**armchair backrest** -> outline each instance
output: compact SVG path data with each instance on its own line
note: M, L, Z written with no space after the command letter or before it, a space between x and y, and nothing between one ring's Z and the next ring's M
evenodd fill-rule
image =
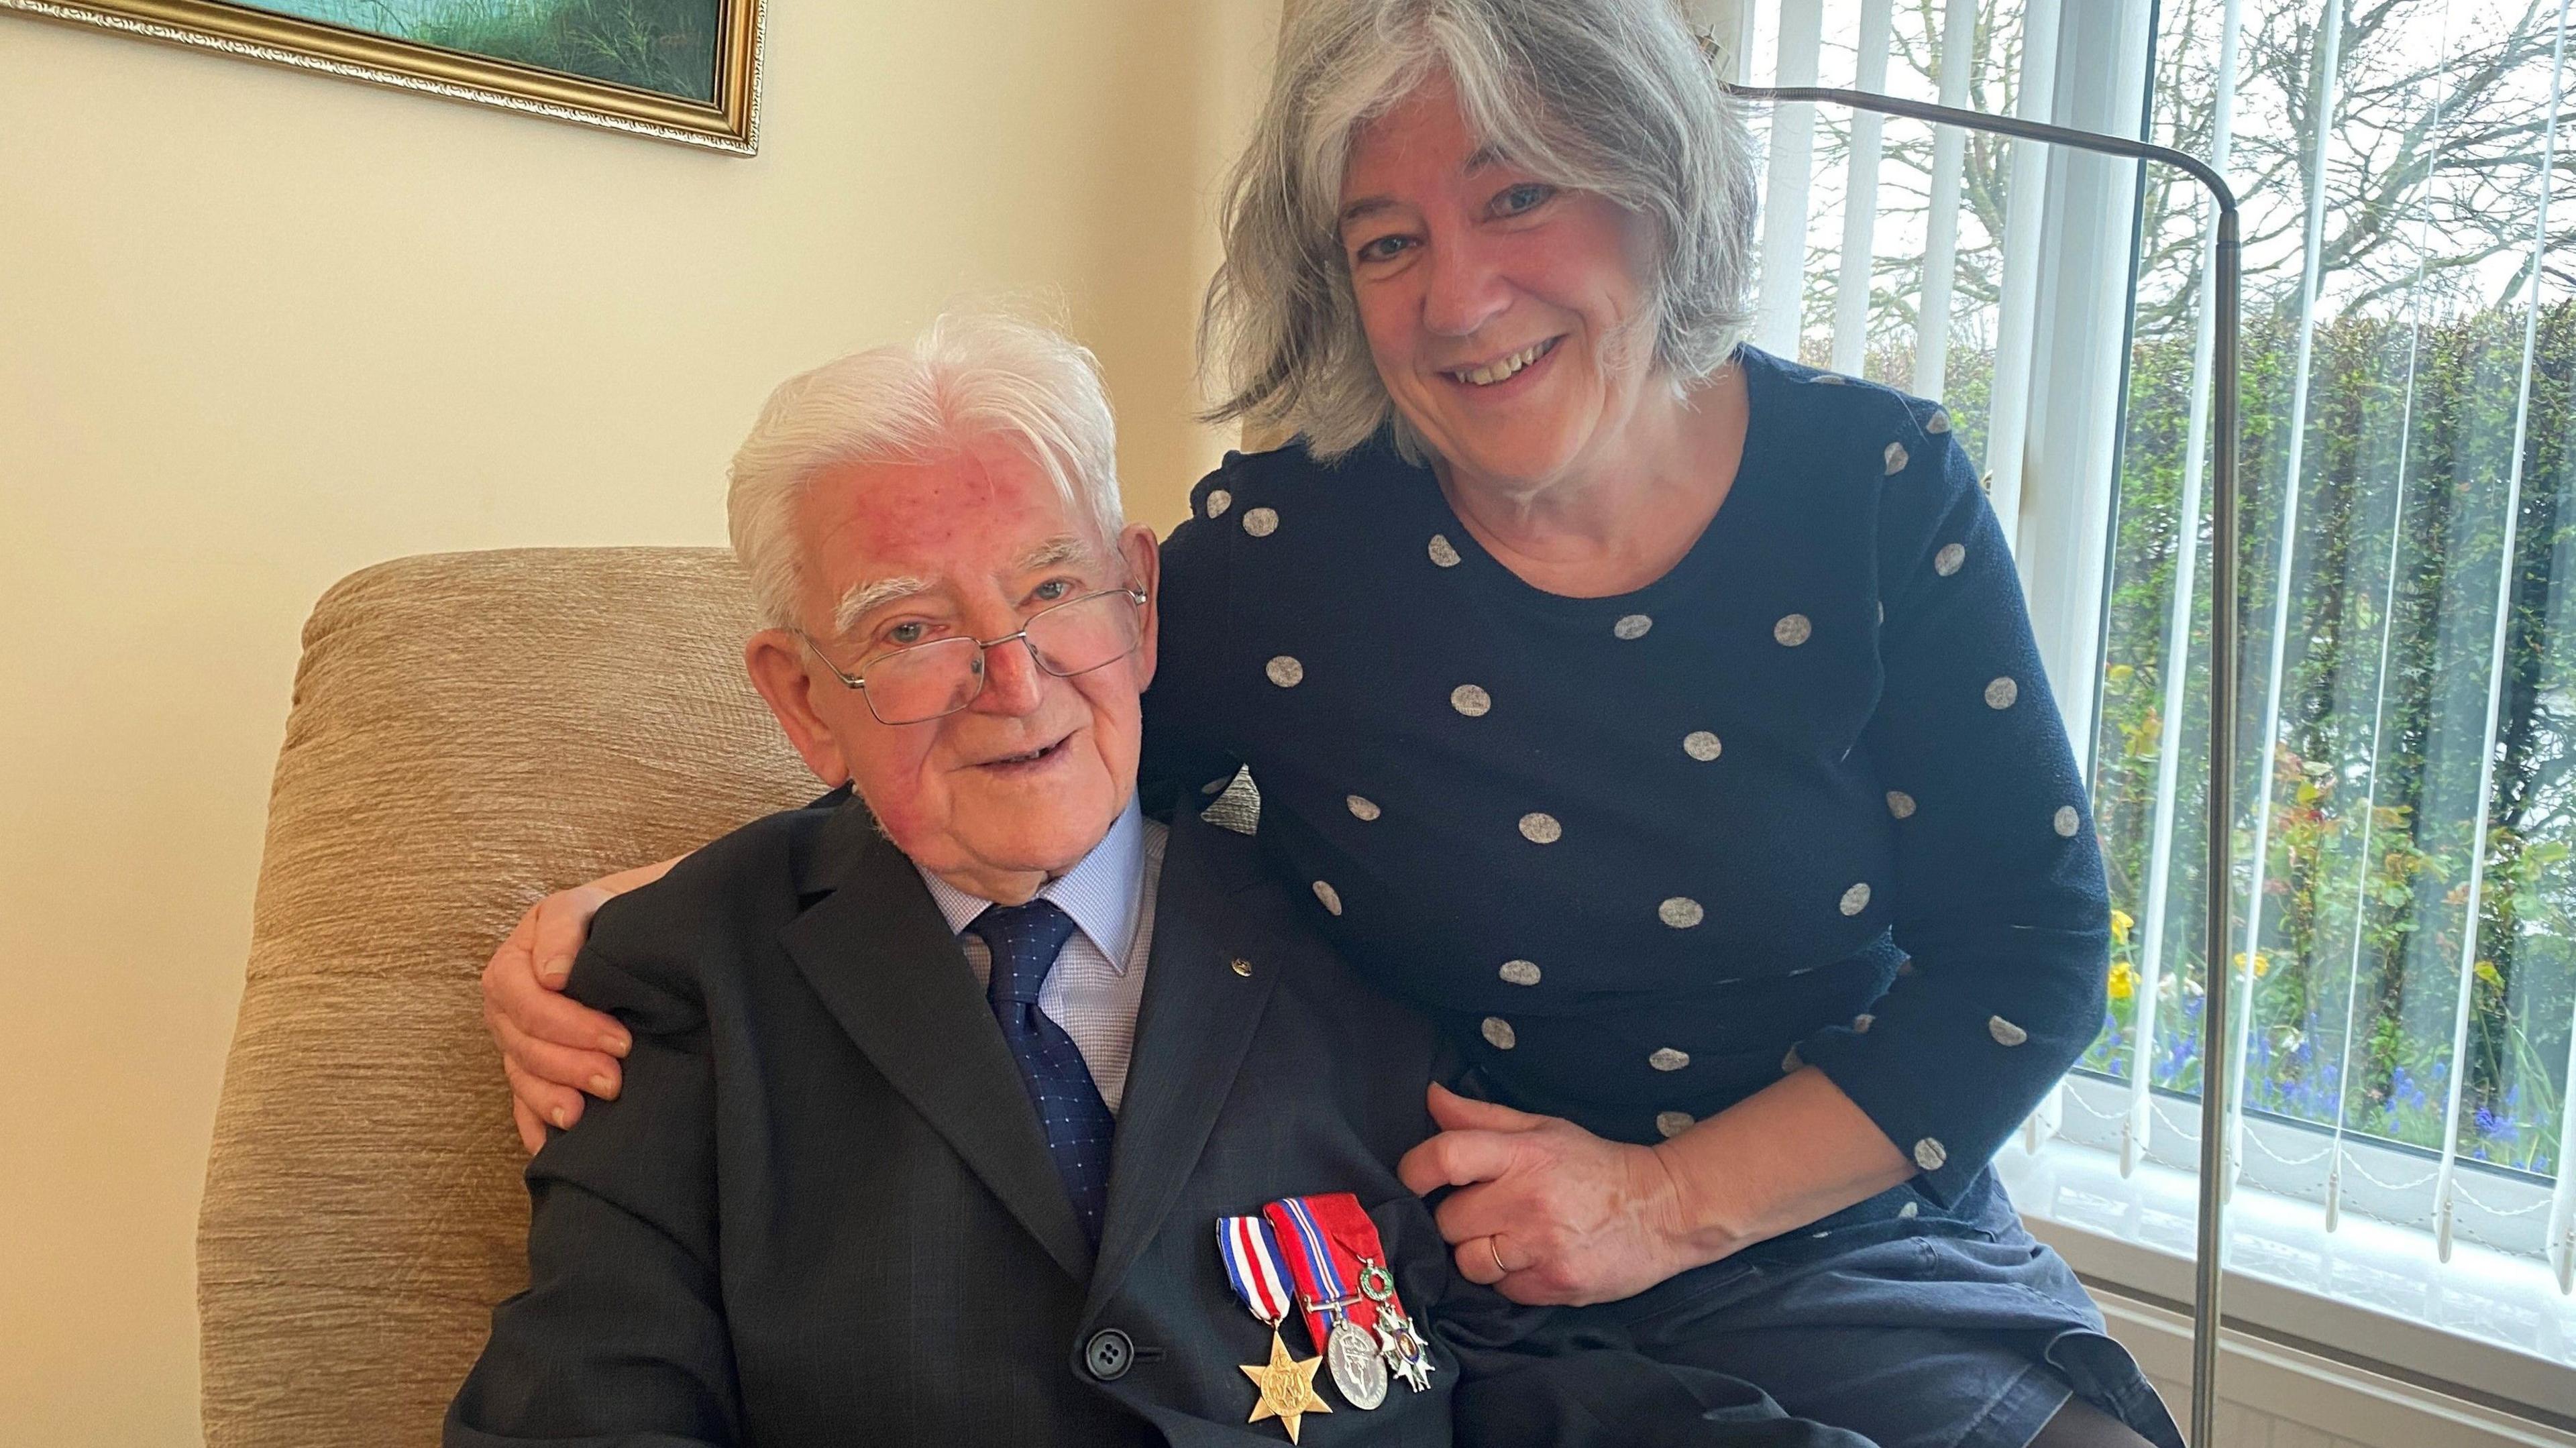
M548 890L677 853L819 791L745 680L739 647L756 625L740 573L725 550L618 547L415 556L364 570L330 589L311 615L273 788L246 981L217 1117L197 1245L206 1439L211 1448L434 1445L445 1406L485 1341L491 1305L523 1286L527 1205L505 1087L479 1015L480 966L526 906Z

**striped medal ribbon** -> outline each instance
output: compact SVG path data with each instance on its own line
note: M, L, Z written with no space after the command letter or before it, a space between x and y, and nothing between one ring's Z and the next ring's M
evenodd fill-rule
M1289 1197L1269 1204L1262 1212L1275 1229L1292 1280L1305 1311L1309 1329L1321 1347L1333 1380L1348 1402L1364 1411L1377 1408L1386 1398L1390 1378L1377 1341L1355 1314L1363 1308L1373 1321L1376 1306L1354 1289L1358 1259L1340 1249L1334 1238L1319 1226L1313 1204L1331 1199Z
M1217 1242L1220 1259L1232 1291L1256 1318L1271 1329L1270 1351L1265 1365L1242 1365L1240 1370L1253 1382L1259 1395L1247 1423L1276 1416L1294 1445L1298 1441L1305 1412L1330 1413L1330 1406L1314 1391L1314 1376L1323 1361L1314 1357L1299 1363L1288 1352L1278 1330L1294 1306L1292 1283L1270 1223L1260 1216L1230 1216L1217 1219Z

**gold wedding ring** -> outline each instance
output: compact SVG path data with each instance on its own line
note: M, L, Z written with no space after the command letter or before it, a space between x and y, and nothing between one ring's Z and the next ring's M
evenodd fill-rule
M1499 1276L1509 1276L1509 1270L1505 1265L1499 1253L1497 1236L1490 1235L1486 1238L1488 1245L1488 1249Z

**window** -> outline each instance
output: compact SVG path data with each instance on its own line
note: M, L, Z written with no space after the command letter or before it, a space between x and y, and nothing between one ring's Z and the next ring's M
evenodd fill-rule
M2249 1220L2312 1224L2315 1240L2238 1236L2235 1269L2563 1362L2576 1362L2569 1087L2576 992L2576 125L2561 136L2566 6L2546 0L1912 0L1766 0L1720 19L1739 74L1753 82L1843 84L2139 135L2218 161L2241 195L2246 229L2243 632L2236 832L2242 926L2219 965L2239 991L2237 1172L2266 1202ZM2179 174L1793 106L1774 118L1758 344L1944 398L1986 466L2092 786L2115 902L2111 1011L2048 1127L2112 1180L2194 1165L2197 1152L2207 714L2208 206ZM2354 1265L2394 1230L2453 1284L2513 1282L2506 1312L2425 1311L2421 1274Z

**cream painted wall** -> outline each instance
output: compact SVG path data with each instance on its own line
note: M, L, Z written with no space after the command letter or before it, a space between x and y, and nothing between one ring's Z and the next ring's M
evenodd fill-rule
M1189 420L1190 320L1211 253L1205 202L1259 85L1272 0L832 0L772 6L762 155L730 159L0 14L0 1442L123 1447L197 1442L192 1240L203 1158L242 969L265 797L306 609L331 581L371 561L418 551L537 544L721 542L720 467L768 386L790 370L907 331L956 293L1051 287L1104 360L1124 427L1122 465L1136 516L1168 523L1215 447Z

